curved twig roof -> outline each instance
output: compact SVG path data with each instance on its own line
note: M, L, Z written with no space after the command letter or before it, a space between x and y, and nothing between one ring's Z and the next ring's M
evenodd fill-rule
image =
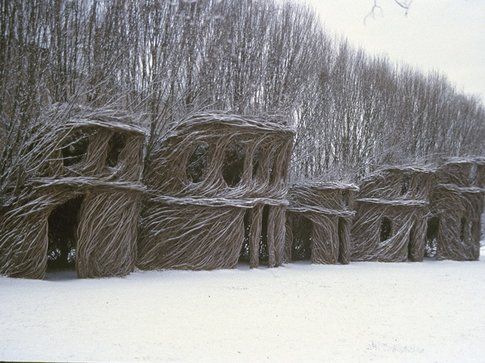
M293 134L297 131L293 128L284 124L275 122L270 119L258 116L242 116L223 112L215 111L213 112L199 113L191 116L179 122L172 130L177 133L182 133L185 131L193 130L196 128L207 126L215 127L219 126L224 127L228 126L245 129L259 130L263 132L288 132Z
M150 163L145 179L146 184L154 198L164 195L166 200L175 203L174 197L184 204L193 203L198 205L209 202L211 198L231 206L245 204L244 200L265 198L270 204L281 205L286 203L288 164L295 130L288 126L257 118L213 112L193 115L179 123L163 138L158 141L150 157ZM228 156L234 157L240 174L232 186L226 179L224 173L228 164ZM188 173L194 154L200 164L200 180L193 180ZM197 148L203 146L202 150Z

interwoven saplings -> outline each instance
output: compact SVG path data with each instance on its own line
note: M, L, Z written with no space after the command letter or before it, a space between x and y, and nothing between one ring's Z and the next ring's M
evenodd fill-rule
M433 216L428 235L428 243L431 249L435 249L436 259L469 260L478 260L480 251L481 215L483 211L485 187L485 158L451 158L439 167L436 174L437 184L433 192L431 200L431 209Z
M252 267L257 267L261 260L266 259L269 266L279 266L283 261L285 234L285 212L287 204L288 168L294 135L294 131L286 126L266 120L220 113L205 113L190 117L180 123L158 143L149 160L145 180L150 195L144 202L138 248L138 266L143 269L177 268L182 269L211 269L236 267L247 240L246 250Z
M351 261L366 261L373 260L389 262L393 261L397 262L406 260L419 261L423 260L425 252L427 224L427 218L429 214L429 199L434 183L434 172L432 168L407 166L386 168L378 171L363 180L360 186L360 191L356 198L356 214L351 232L352 240Z
M79 277L92 277L125 275L133 270L136 254L136 240L140 201L140 194L144 189L140 183L143 161L143 150L145 133L141 128L132 125L131 117L123 113L106 109L90 109L65 105L52 107L18 134L23 137L7 139L3 155L1 181L2 202L0 216L0 273L11 276L35 278L44 278L48 266L63 267L74 264Z
M345 264L349 263L350 257L350 228L354 214L353 205L354 194L358 189L356 185L332 182L302 183L295 184L289 189L289 204L287 216L287 230L285 255L287 261L309 259L314 263L334 264L338 262Z

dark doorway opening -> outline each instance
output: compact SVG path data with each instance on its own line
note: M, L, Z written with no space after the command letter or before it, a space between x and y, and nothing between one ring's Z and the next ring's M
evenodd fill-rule
M292 257L292 261L311 260L312 245L313 223L308 218L301 216L297 216L293 221L293 234Z
M338 218L338 234L339 244L338 263L349 263L350 256L349 255L349 249L348 245L349 241L349 235L345 234L351 234L347 231L346 224L350 223L343 218ZM347 192L343 195L348 194Z
M437 253L437 243L439 231L439 217L435 216L428 219L427 224L426 240L425 253L425 257L431 258L435 258Z
M415 227L414 224L411 228L409 235L408 243L407 248L408 246L408 253L407 251L408 260L413 261L415 260L414 255L414 245L415 231Z
M48 237L49 241L48 248L47 271L66 270L71 270L75 269L77 240L77 229L79 222L80 211L84 196L79 196L69 200L55 208L51 213L48 219Z

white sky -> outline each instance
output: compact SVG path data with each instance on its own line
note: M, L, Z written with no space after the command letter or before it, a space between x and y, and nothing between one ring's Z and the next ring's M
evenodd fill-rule
M365 48L369 53L386 54L392 62L404 62L424 71L437 70L447 75L448 79L460 90L470 94L475 94L485 101L485 0L414 0L408 15L391 0L379 0L383 10L383 17L368 18L365 25L363 20L372 7L373 0L299 0L309 3L316 8L327 30L347 37L352 44Z

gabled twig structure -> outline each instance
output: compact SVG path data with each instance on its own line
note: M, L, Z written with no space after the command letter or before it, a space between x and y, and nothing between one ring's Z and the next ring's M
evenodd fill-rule
M431 210L433 214L433 223L428 234L428 243L433 245L436 250L436 259L466 260L478 260L480 249L481 215L483 210L485 187L485 160L478 158L454 158L446 161L437 171L437 184L432 195L431 203Z
M393 167L380 170L363 180L356 201L356 215L352 228L352 246L351 259L355 261L367 261L371 260L384 261L406 261L408 258L413 261L421 261L424 255L426 236L426 218L429 212L429 198L434 184L434 176L432 168L416 167Z
M149 190L149 197L145 202L142 214L141 231L138 247L138 266L143 269L177 268L182 269L202 269L233 268L238 262L244 241L245 230L248 234L250 262L252 267L258 266L262 249L267 252L268 266L277 266L283 262L285 231L285 216L288 173L288 169L294 134L292 129L269 121L220 113L206 113L193 116L182 122L158 143L149 160L145 182Z
M144 130L130 124L132 120L128 115L110 110L73 108L65 105L57 107L44 115L25 131L26 137L15 143L11 143L4 154L3 166L0 185L3 196L0 217L0 274L19 277L44 278L48 264L63 266L74 262L79 277L92 277L125 275L134 269L140 193L144 191L140 181L143 164Z
M334 264L338 262L346 265L350 260L350 234L351 220L355 213L353 206L354 193L359 190L355 185L331 182L296 184L290 188L288 197L290 204L288 208L287 223L287 235L285 253L286 261L309 259L314 263Z

